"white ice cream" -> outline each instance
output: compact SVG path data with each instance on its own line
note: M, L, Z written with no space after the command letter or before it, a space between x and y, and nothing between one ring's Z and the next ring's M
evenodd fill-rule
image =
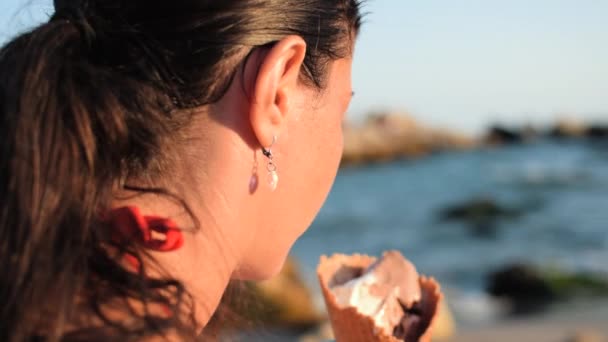
M385 330L388 335L392 335L394 327L399 324L404 314L403 309L399 302L409 305L420 300L421 296L418 281L418 275L414 267L397 252L386 252L382 258L367 269L362 276L350 280L343 284L332 287L332 292L335 296L339 305L345 307L354 307L360 313L373 319L377 328Z

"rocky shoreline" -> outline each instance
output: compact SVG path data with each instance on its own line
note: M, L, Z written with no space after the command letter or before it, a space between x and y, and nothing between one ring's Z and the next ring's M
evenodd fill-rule
M344 150L342 162L343 165L361 164L384 161L389 161L406 158L416 158L443 151L466 150L478 147L479 141L464 134L441 129L427 127L419 124L409 115L401 113L373 114L361 125L356 126L347 124L344 127Z
M512 127L497 125L492 126L483 134L477 137L446 129L428 127L419 123L411 116L405 113L378 113L370 115L361 125L344 124L344 148L342 162L342 166L365 164L423 157L439 152L460 151L486 147L492 147L524 143L542 139L577 140L586 140L592 142L608 142L608 123L588 123L572 120L559 120L553 125L547 128L539 128L530 126Z

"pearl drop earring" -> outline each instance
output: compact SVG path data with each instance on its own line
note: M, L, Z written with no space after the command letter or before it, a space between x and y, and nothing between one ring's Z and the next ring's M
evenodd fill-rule
M268 159L267 169L268 173L268 184L271 190L272 191L276 190L278 184L279 178L276 165L273 159L274 157L271 150L272 146L276 143L276 135L275 135L271 144L268 148L262 148L263 153Z

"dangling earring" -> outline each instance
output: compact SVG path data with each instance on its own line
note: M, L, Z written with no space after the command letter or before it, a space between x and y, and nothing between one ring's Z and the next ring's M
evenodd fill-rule
M277 187L279 179L276 165L273 160L273 155L271 149L276 141L276 134L273 138L272 144L267 148L262 148L263 153L268 159L267 169L268 173L268 185L273 192Z

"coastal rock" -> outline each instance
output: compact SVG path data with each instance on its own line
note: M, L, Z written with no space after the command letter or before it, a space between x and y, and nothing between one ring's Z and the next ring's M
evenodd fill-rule
M510 208L501 204L494 200L489 198L475 198L462 203L450 205L440 211L439 216L442 221L459 221L468 224L474 234L484 236L493 234L499 219L509 219L516 218L523 214L523 210L516 208Z
M282 270L278 275L267 281L257 283L236 281L230 283L223 297L219 307L209 325L213 331L218 331L224 334L244 333L275 330L296 335L316 327L326 320L326 316L320 312L314 304L311 292L303 281L297 262L290 256Z
M371 115L361 126L345 125L344 130L344 147L342 165L395 160L401 158L412 158L424 156L434 152L449 150L458 150L469 149L476 146L476 141L464 135L445 130L432 129L419 125L410 115L397 113L383 113Z
M587 137L597 139L603 139L608 138L608 125L592 125L587 129L586 134Z
M557 122L555 126L548 133L549 137L556 138L574 138L603 139L608 138L608 125L604 124L589 124L571 119L569 120L564 119Z
M485 143L489 145L504 145L522 143L524 140L524 135L519 131L501 126L496 125L491 127L486 135L484 139Z
M281 272L276 276L269 280L255 284L255 290L257 297L264 305L266 313L264 321L265 325L277 326L285 329L296 330L304 330L309 329L318 325L323 321L324 317L317 309L314 304L311 292L303 280L297 263L293 258L289 258L286 262Z
M501 217L512 217L520 214L520 210L512 209L500 204L496 201L489 198L477 198L466 202L447 207L441 213L442 218L452 220L476 221Z
M576 139L585 138L595 140L601 139L602 140L608 138L608 124L590 124L574 120L565 120L565 119L557 122L553 128L548 132L548 136L554 138L567 138Z
M527 124L529 125L517 126L509 126L495 125L490 127L484 137L483 142L489 146L497 146L508 145L532 142L542 137L542 134L540 130L534 126Z
M584 137L587 131L587 125L580 121L575 120L571 119L563 119L558 121L555 125L549 132L549 136L555 138L579 138Z
M608 276L586 272L570 272L554 269L543 269L522 263L508 265L493 272L487 277L487 292L493 296L508 299L513 303L513 312L518 313L535 311L554 301L563 300L580 297L608 296Z
M488 278L487 292L491 295L496 297L505 298L512 302L514 311L518 313L524 312L535 311L543 307L557 298L557 294L546 279L541 276L537 269L525 264L512 264L500 269L490 274Z

